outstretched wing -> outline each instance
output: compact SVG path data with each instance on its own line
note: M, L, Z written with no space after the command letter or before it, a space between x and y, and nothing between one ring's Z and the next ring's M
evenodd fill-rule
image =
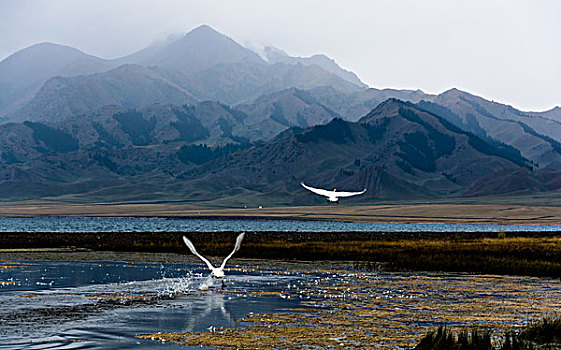
M303 183L301 183L302 186L312 192L323 196L330 197L333 195L334 191L330 191L322 189L315 188L308 186Z
M208 260L197 252L193 244L189 239L184 236L183 235L183 239L185 243L192 253L198 257L204 262L205 262L208 267L211 271L215 269L213 265L211 264L209 260Z
M366 192L366 189L363 190L359 192L334 192L334 195L337 197L349 197L362 194Z
M224 259L220 268L223 270L227 262L233 255L236 252L240 249L242 241L245 235L245 232L243 232L237 237L234 249L228 256Z

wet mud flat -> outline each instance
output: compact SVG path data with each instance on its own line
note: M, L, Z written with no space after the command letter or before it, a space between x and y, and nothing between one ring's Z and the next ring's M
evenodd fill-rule
M547 278L447 273L367 271L355 268L352 262L256 260L233 258L228 269L224 288L213 282L207 291L199 288L208 281L206 268L191 257L174 254L53 251L20 253L20 260L9 259L6 253L1 254L0 271L4 278L0 286L0 348L129 348L164 348L199 347L225 349L285 348L300 349L318 348L397 349L415 345L424 334L444 323L456 330L478 326L490 329L497 334L541 318L561 308L561 280ZM40 254L48 254L52 260L35 260Z

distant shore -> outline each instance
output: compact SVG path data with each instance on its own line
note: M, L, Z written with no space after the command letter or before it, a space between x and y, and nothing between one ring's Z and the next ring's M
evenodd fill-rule
M304 206L252 208L225 208L197 206L190 204L130 203L90 203L86 204L42 201L21 201L19 202L0 202L0 217L78 216L109 217L162 217L195 219L268 220L320 220L354 222L413 223L448 223L471 224L528 224L561 225L561 206L551 206L494 204L416 204L340 205Z

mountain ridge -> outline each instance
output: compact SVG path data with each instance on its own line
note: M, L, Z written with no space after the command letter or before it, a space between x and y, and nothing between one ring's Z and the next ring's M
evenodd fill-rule
M347 81L360 87L367 88L368 86L361 81L356 74L341 67L334 60L323 54L316 54L309 57L296 57L290 56L282 50L269 46L265 48L263 53L268 62L275 63L299 64L310 65L315 64Z
M411 90L366 88L355 74L345 70L327 56L292 57L280 50L265 49L265 59L208 26L201 26L176 39L154 45L117 60L100 59L67 46L44 43L27 48L0 62L0 192L12 199L55 197L110 200L118 195L124 200L189 197L194 200L243 204L248 200L286 205L311 204L316 199L300 191L300 181L319 187L345 189L368 188L367 194L349 201L372 202L382 199L446 198L554 191L561 188L561 107L543 112L526 112L454 88L437 95Z
M477 133L476 129L485 132L486 136L519 149L525 157L531 160L539 167L549 167L561 170L561 146L559 142L561 138L561 123L555 120L545 119L541 116L534 116L517 110L511 106L493 102L457 89L451 89L435 97L432 102L446 108L455 115L456 125Z
M57 76L77 79L82 76L91 76L97 73L107 73L119 66L130 64L137 64L157 72L163 77L177 85L200 101L211 99L231 104L248 102L262 95L292 87L307 88L325 85L330 85L342 91L354 91L362 88L316 65L304 65L272 64L263 60L255 52L240 45L227 36L216 31L209 26L203 25L190 31L178 39L150 46L130 55L112 60L101 59L67 46L48 43L38 44L19 51L0 62L0 122L24 120L26 115L18 115L19 111L29 112L38 106L25 106L35 99L44 100L45 96L36 96L42 93L57 100L57 90L46 92L49 87L46 83ZM100 92L99 81L94 79L90 88L106 95L115 93L112 91ZM49 113L59 116L73 110L64 108L58 112L53 110L53 105ZM74 93L75 104L89 105L79 100L89 98ZM30 60L34 63L41 62L37 69L25 70ZM123 96L118 96L110 103L117 103ZM14 72L22 73L14 77ZM80 78L85 85L87 80ZM99 107L100 103L90 104ZM70 95L68 91L62 93ZM157 94L162 92L152 91Z
M197 100L189 92L151 70L140 65L125 64L103 73L97 73L90 75L65 78L61 77L55 77L48 80L33 99L24 107L14 114L11 120L35 120L58 121L76 115L93 111L107 105L118 105L128 108L139 108L148 104L157 103L192 104Z
M222 149L215 155L203 146L197 146L197 141L217 132L227 136L223 127L212 129L216 122L199 118L195 115L208 108L221 110L230 118L230 123L247 118L245 114L237 115L226 107L213 102L198 104L199 112L192 107L156 106L150 108L166 109L170 116L162 119L163 112L155 113L150 109L139 111L116 109L105 111L107 119L100 119L101 115L83 118L99 136L84 144L76 129L89 136L86 130L70 126L29 122L25 124L6 124L3 128L26 129L28 140L23 145L36 142L34 157L24 160L14 150L10 164L4 160L0 163L0 189L9 199L40 198L46 196L67 195L88 200L109 199L118 194L122 200L188 197L198 201L227 201L240 204L249 201L265 201L282 205L312 204L318 199L306 195L298 185L302 181L321 187L344 189L353 189L365 182L367 194L348 202L369 202L391 198L426 198L459 197L472 193L485 194L485 183L477 180L503 172L511 177L521 177L523 168L499 149L474 135L447 124L441 117L425 112L410 103L391 98L356 123L335 118L325 125L287 129L269 141L236 148ZM534 188L556 188L558 182L538 177L534 180L544 184ZM28 183L30 189L16 193L13 188L27 188ZM0 139L4 145L14 138ZM500 191L508 192L508 185ZM30 151L22 149L22 155Z
M496 171L522 168L510 160L502 157L501 152L475 136L449 125L445 126L441 119L419 110L413 105L397 100L389 100L358 122L347 122L336 118L327 124L304 129L292 128L283 132L268 143L235 153L216 163L209 163L180 175L193 188L233 188L238 187L237 191L255 192L258 197L277 191L295 193L294 202L284 202L285 205L310 203L303 194L296 194L300 180L326 188L361 188L366 183L367 194L352 201L372 201L384 198L436 198L443 195L461 196L464 188L480 177ZM416 116L407 115L410 111Z
M82 74L100 72L111 68L112 64L108 61L85 53L77 49L68 46L50 43L39 43L26 48L11 55L0 62L0 117L14 112L30 99L49 78L56 76L65 77Z
M159 66L164 68L176 70L186 75L205 70L217 64L224 63L234 63L242 61L248 61L255 64L265 64L265 62L254 52L240 45L227 36L218 32L207 25L202 25L190 31L180 38L163 47L157 52L139 63L148 66Z

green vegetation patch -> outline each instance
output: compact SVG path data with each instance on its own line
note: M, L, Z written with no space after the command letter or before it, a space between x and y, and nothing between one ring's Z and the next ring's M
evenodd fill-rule
M33 131L32 138L38 143L43 143L48 149L50 151L65 153L75 151L79 148L79 144L78 140L64 130L56 129L44 124L36 122L25 121L24 124Z
M466 119L467 123L465 123L455 114L448 109L433 103L423 101L416 105L426 112L440 119L442 125L452 132L468 136L468 143L476 150L487 155L502 157L522 167L529 167L529 161L523 157L518 149L488 137L484 129L481 128L475 116L471 114L466 114ZM462 125L470 131L463 131L458 125Z
M21 161L19 161L17 156L14 154L12 150L4 150L6 151L2 151L0 155L0 159L1 163L3 163L7 165L17 163L21 163Z
M409 164L425 172L433 172L436 167L435 161L437 158L428 142L427 136L420 132L413 133L409 133L404 135L405 142L398 142L401 152L396 153L396 155L404 160Z
M289 127L291 126L289 122L285 118L283 109L281 104L277 102L276 102L274 103L273 104L273 111L271 115L271 119L276 122L282 125L288 126Z
M390 122L390 118L385 118L380 122L376 124L371 123L363 124L363 127L366 129L370 142L374 143L377 141L382 139L385 133Z
M432 143L435 153L436 158L448 155L452 153L455 148L455 138L439 131L430 124L421 118L412 110L406 108L400 107L399 114L405 118L411 121L419 124L423 126L428 132L428 136Z
M522 341L546 345L548 344L557 346L556 349L561 349L561 317L556 318L548 317L540 321L533 323L526 327L524 329L517 337Z
M350 141L354 143L355 138L351 129L349 123L339 118L332 119L332 121L325 125L317 126L304 132L297 134L296 135L297 140L303 143L325 141L332 142L336 144L342 144Z
M199 165L211 160L213 160L225 156L229 154L248 147L247 144L238 145L232 144L227 144L223 146L219 146L214 148L211 148L204 144L199 145L185 145L180 148L177 153L178 158L184 163L193 163Z
M400 151L396 155L408 163L412 166L425 172L432 172L436 170L436 165L435 161L440 157L450 155L454 150L456 145L455 138L439 131L427 122L421 118L412 110L401 107L399 112L405 119L423 126L427 132L426 134L422 132L416 132L404 134L405 141L399 141ZM409 172L404 165L397 163L404 171Z
M109 148L115 147L118 148L122 148L123 146L118 139L111 134L104 128L102 124L95 122L91 124L98 134L100 139L97 145L99 147L105 147L109 146Z
M178 119L176 122L171 123L171 126L175 128L180 134L179 138L176 140L179 140L191 142L197 140L203 139L209 136L209 131L201 124L200 120L190 113L187 113L178 109L174 109L174 113Z
M472 330L470 334L467 330L464 330L456 336L444 326L440 326L436 333L430 332L424 337L421 340L415 348L417 350L468 350L492 350L493 348L491 341L491 332L488 330L480 331L476 329Z
M542 139L551 145L551 146L555 151L557 153L561 155L561 143L545 135L540 134L538 133L532 128L526 124L521 122L517 122L524 130L525 131L534 136Z
M120 123L122 130L129 135L130 138L133 145L144 146L151 143L151 136L156 124L155 118L148 120L143 117L141 113L134 110L128 110L130 111L113 114L113 118Z

